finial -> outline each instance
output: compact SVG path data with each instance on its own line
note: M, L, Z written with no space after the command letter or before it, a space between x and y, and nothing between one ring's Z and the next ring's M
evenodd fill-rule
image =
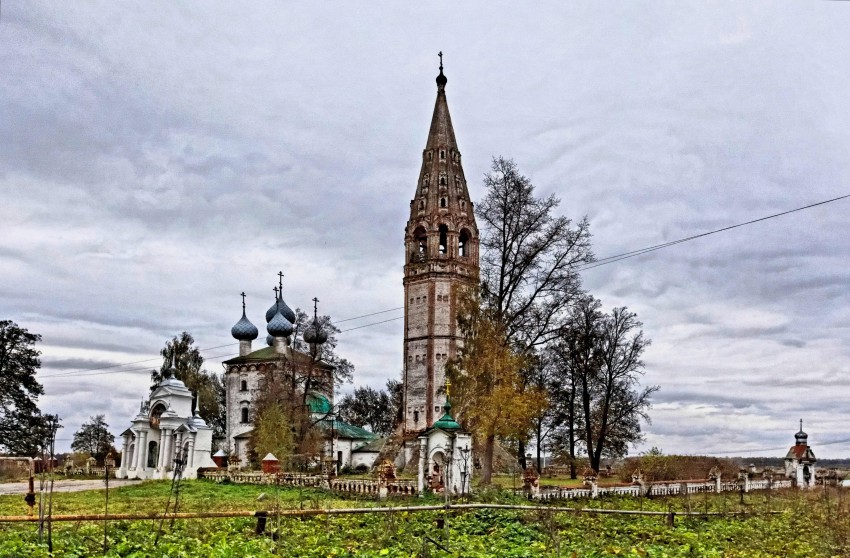
M448 399L450 392L450 388L451 384L449 379L447 376L445 383L446 395L447 399Z
M281 272L283 271L279 271L277 275L278 275L279 279L279 288L281 299L282 297L282 280L284 276L285 275Z
M800 422L800 431L804 430L803 429L803 419L801 418L799 422Z
M440 51L438 55L440 59L440 64L439 68L440 72L436 79L437 84L439 89L441 89L445 86L447 82L447 78L443 75L443 62L442 58L444 54Z
M244 314L245 314L246 308L246 303L245 301L246 297L246 293L243 291L241 294L242 299L243 313Z
M278 301L279 297L279 292L277 287L274 287L273 290L275 293L275 301Z
M318 320L317 319L317 304L319 301L317 297L315 297L312 299L314 303L314 321Z

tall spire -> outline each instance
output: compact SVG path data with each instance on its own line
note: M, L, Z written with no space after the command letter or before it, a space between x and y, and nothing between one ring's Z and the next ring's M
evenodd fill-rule
M429 212L441 209L470 209L470 204L461 162L461 157L450 115L445 90L447 79L443 73L442 52L440 52L439 73L436 80L437 86L437 96L425 148L422 155L423 159L415 196L416 200L411 217L419 215L422 210Z
M441 53L437 81L437 95L415 194L410 204L410 216L405 229L405 243L406 259L404 285L405 289L404 410L404 432L421 431L433 424L448 396L445 386L445 363L456 356L462 339L455 320L457 294L460 288L477 286L479 273L478 252L479 238L473 210L462 166L462 162L449 112L445 90L447 79L444 73Z

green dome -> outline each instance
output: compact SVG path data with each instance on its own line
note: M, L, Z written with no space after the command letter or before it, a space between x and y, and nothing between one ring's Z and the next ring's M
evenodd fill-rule
M461 430L462 427L454 420L450 413L451 405L449 401L447 400L444 406L444 414L438 421L434 423L433 428L438 428L444 430Z
M331 404L328 398L319 393L313 392L308 395L308 406L311 413L318 414L327 414L331 412L332 408Z

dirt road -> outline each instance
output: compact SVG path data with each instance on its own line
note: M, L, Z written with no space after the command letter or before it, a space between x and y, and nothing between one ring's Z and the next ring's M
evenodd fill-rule
M54 481L53 492L74 492L88 490L100 490L105 488L104 480L74 480L63 479ZM17 482L15 483L0 483L0 495L4 495L25 494L28 490L28 482ZM111 488L140 483L140 480L114 479L110 479L109 487ZM35 483L36 493L39 488L39 480L36 479Z

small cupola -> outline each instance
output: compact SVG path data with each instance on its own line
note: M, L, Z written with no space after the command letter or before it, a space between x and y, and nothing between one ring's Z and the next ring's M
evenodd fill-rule
M450 401L447 398L445 405L443 406L444 414L439 420L434 423L433 427L448 431L457 431L463 429L455 420L450 413L451 409Z
M808 445L807 441L808 437L807 433L803 431L802 424L803 420L800 418L800 427L799 431L795 435L796 445L801 446L806 446Z
M289 337L293 332L293 324L284 317L281 312L277 312L268 323L267 328L268 333L273 337Z
M256 326L248 320L243 309L242 318L231 328L231 336L240 341L252 341L258 337L259 332Z
M318 299L314 297L313 299L314 305L314 316L312 322L305 330L303 338L306 343L313 345L320 345L326 342L328 338L328 334L321 326L317 317L317 307Z

